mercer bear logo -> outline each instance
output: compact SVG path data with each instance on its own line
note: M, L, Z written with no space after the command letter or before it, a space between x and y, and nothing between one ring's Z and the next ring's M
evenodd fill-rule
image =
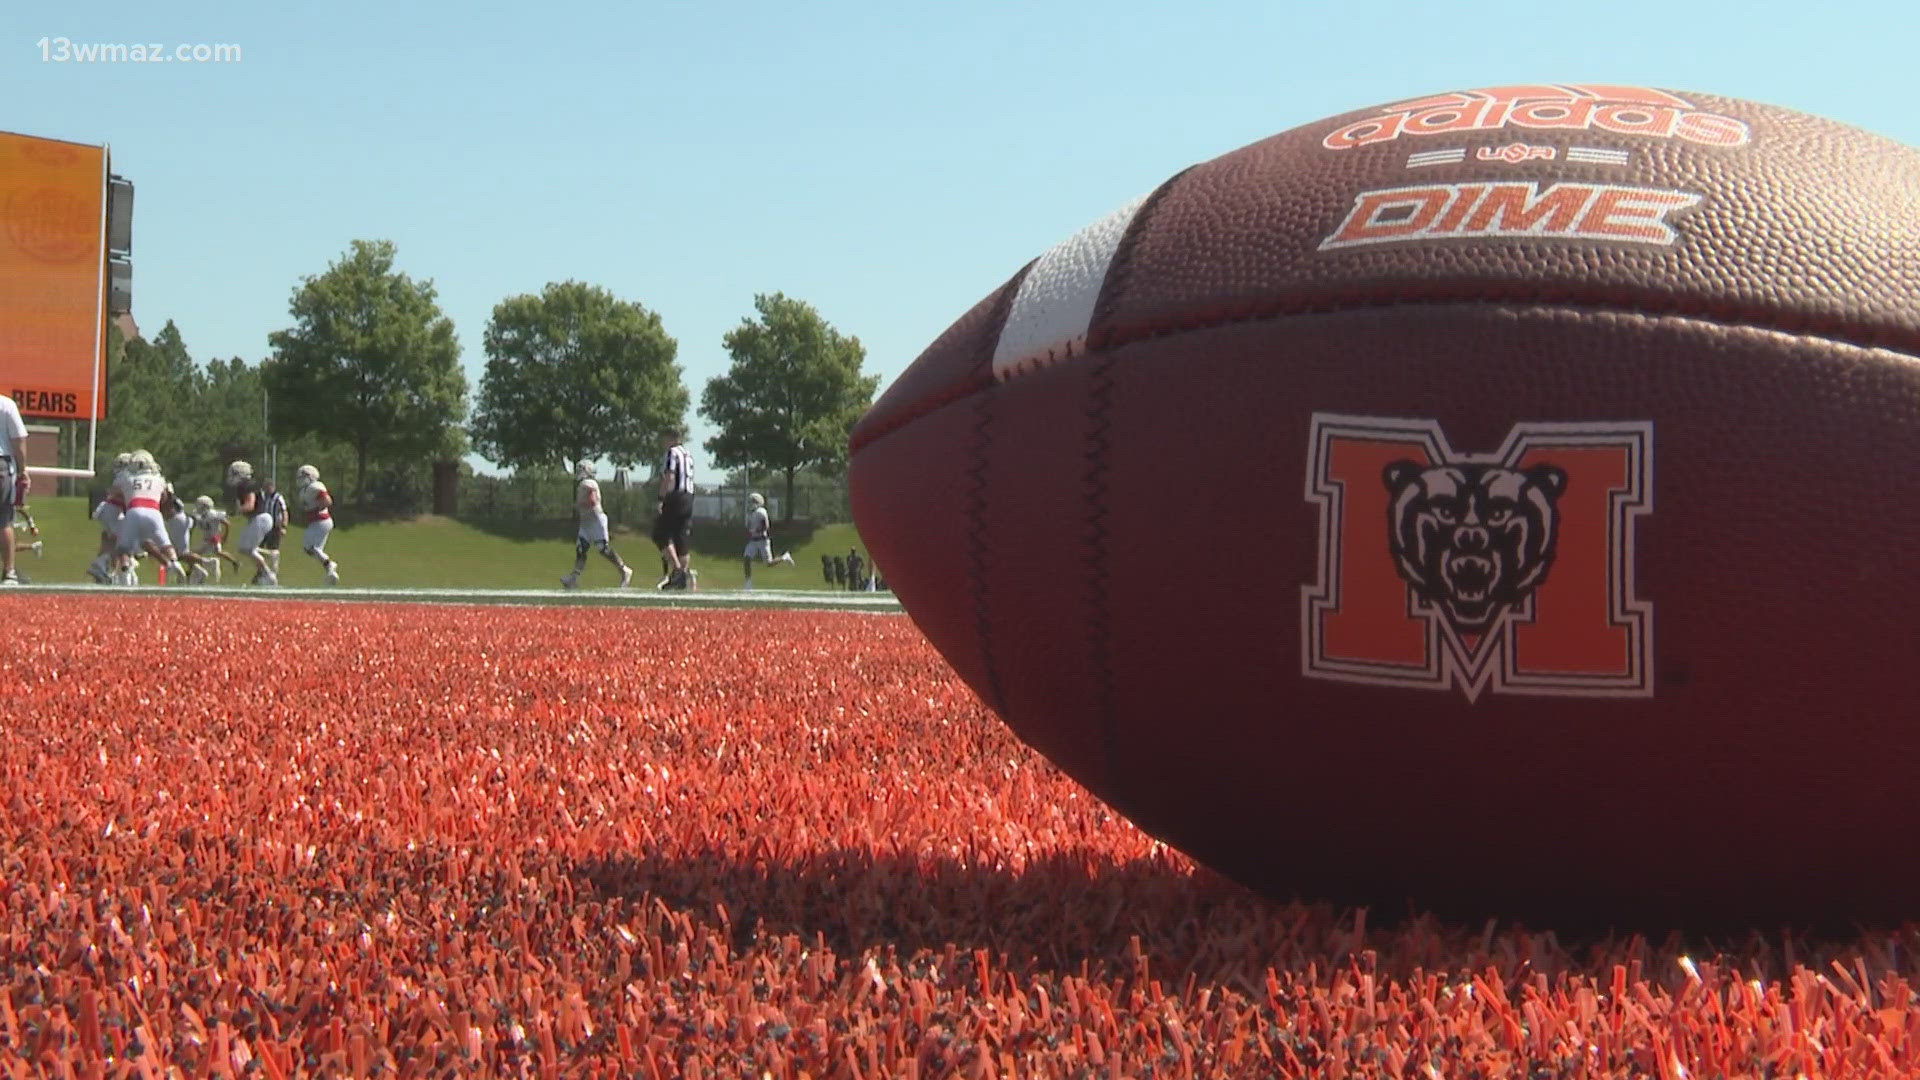
M1565 470L1550 464L1535 465L1524 472L1494 465L1466 464L1424 466L1408 459L1389 463L1383 477L1389 496L1389 543L1400 575L1419 597L1434 605L1459 633L1484 634L1502 612L1526 599L1546 576L1554 558L1554 541L1558 520L1555 502L1568 483Z
M1307 677L1460 692L1473 701L1483 692L1591 696L1651 696L1652 605L1639 597L1634 583L1634 525L1652 509L1652 427L1648 422L1515 424L1498 450L1483 454L1457 452L1434 421L1315 414L1310 438L1306 498L1320 509L1319 580L1303 588L1303 672Z

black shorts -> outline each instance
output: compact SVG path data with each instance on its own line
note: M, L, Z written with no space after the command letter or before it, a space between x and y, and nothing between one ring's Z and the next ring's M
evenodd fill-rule
M13 463L10 457L0 456L0 529L11 528L15 518L15 505L16 475L13 470Z
M689 548L693 503L692 493L678 492L665 497L654 523L652 537L655 546L662 548L671 543L680 554L685 554Z
M277 525L270 529L261 542L260 547L269 550L279 550L284 533L284 529Z

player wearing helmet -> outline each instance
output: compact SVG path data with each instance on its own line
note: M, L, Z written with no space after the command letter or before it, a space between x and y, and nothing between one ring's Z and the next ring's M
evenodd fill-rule
M303 550L322 564L325 584L330 586L338 583L338 563L325 552L325 545L334 525L331 513L333 501L325 484L320 481L317 468L311 465L302 465L296 470L295 483L306 526L303 538Z
M126 510L120 524L115 555L123 575L130 575L134 560L142 553L153 555L162 565L166 573L184 576L176 548L169 538L161 506L168 486L152 454L145 450L136 450L129 456L122 488L126 496ZM136 580L128 578L122 583L135 584Z
M589 551L595 548L613 565L620 575L619 585L624 588L631 580L632 570L611 546L607 515L604 510L593 464L583 460L576 465L576 498L574 508L576 524L576 557L574 569L560 580L563 588L575 588L586 565Z
M236 545L241 556L254 565L256 571L251 583L258 585L278 585L278 580L260 549L261 544L273 525L264 493L254 479L251 463L236 460L229 465L227 476L237 517L243 522Z
M101 535L97 557L87 568L88 575L101 584L116 583L115 551L118 541L119 528L126 509L126 499L123 489L123 481L132 454L124 452L116 456L111 467L107 492L104 498L94 509L91 515L101 526Z
M189 582L196 584L206 581L206 566L211 566L213 579L217 582L221 579L221 562L229 563L237 572L240 568L240 562L223 548L229 529L229 517L226 512L217 508L212 497L203 495L196 499L191 515L195 527L200 530L201 540L198 552L202 565L196 568Z
M191 536L194 520L169 482L160 496L160 512L164 521L167 539L177 554L180 565L187 569L188 575L182 583L197 583L205 579L205 565L209 561L191 550Z
M770 521L763 496L757 492L748 496L749 509L746 521L747 541L743 556L744 576L743 590L753 590L753 570L756 563L767 565L793 565L792 552L784 553L776 559L773 555L770 534Z

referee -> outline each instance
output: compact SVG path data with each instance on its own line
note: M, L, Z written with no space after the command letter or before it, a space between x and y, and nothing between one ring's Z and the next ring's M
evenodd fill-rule
M286 498L278 491L276 481L270 476L260 486L265 499L266 512L272 517L272 525L260 546L271 571L277 576L280 569L280 549L289 517Z
M659 473L659 502L651 538L661 552L667 575L656 587L664 589L688 589L691 577L689 562L690 529L693 511L693 462L684 445L684 431L676 427L662 434L664 456Z

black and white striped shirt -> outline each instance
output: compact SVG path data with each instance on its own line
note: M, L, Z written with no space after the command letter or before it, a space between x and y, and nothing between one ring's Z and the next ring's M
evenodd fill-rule
M691 493L693 488L694 467L691 456L683 446L676 444L668 450L662 466L662 476L665 483L665 492L670 494Z

